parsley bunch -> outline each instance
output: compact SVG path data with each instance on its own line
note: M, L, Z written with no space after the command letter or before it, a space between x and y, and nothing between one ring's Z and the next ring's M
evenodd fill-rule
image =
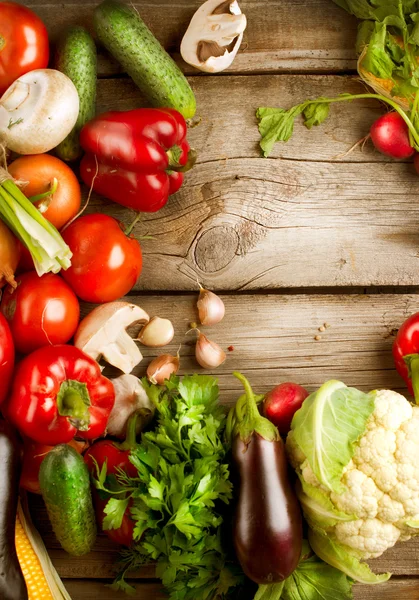
M135 523L133 547L122 553L122 570L111 587L131 593L135 590L125 581L126 573L144 563L157 561L157 574L167 589L172 600L208 600L223 598L241 581L240 570L229 564L221 542L222 505L228 504L232 496L232 485L229 480L229 467L225 459L227 449L223 443L225 413L218 403L218 388L216 380L209 376L193 375L180 378L174 376L162 387L142 382L159 415L155 429L143 435L141 443L131 452L130 460L138 471L138 477L131 478L121 471L112 483L106 475L106 463L95 481L96 488L112 495L106 506L106 527L119 528L129 503L131 516Z

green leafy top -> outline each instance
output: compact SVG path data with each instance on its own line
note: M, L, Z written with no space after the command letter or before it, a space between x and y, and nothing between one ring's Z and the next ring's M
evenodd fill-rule
M352 580L340 571L325 563L312 552L308 542L304 540L302 554L299 565L292 575L283 582L273 585L260 585L254 600L352 600Z
M419 151L419 116L418 112L419 98L419 0L334 0L336 4L360 19L356 49L361 56L358 69L362 78L380 93L350 95L343 94L335 98L320 98L303 102L288 109L264 107L259 108L256 114L262 139L260 144L265 157L269 156L275 143L279 141L288 141L292 135L295 119L301 115L304 117L304 124L308 128L322 124L328 116L331 103L369 98L382 101L398 112L404 119L409 129L410 144ZM386 86L379 86L379 80L386 80Z
M155 429L143 435L141 443L131 452L130 460L138 472L138 478L131 478L121 471L117 477L117 484L106 507L105 528L118 528L131 500L130 514L135 523L134 535L135 545L123 553L122 568L113 585L114 589L133 591L123 577L128 570L146 562L157 561L157 574L162 580L173 600L210 600L224 597L228 590L240 582L240 572L227 564L227 558L221 544L220 527L223 521L221 506L229 503L232 495L232 486L229 480L229 468L225 459L226 449L222 441L225 425L225 415L218 403L218 382L210 376L194 375L181 379L173 375L164 388L142 381L151 400L157 407L158 417ZM110 492L104 469L96 478L96 487L106 493Z

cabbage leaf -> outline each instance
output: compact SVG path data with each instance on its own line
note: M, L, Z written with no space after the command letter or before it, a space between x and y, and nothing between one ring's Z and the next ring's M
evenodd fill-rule
M374 398L354 388L349 388L341 382L332 380L326 383L316 392L312 394L306 399L301 408L294 416L291 427L295 441L306 457L319 482L329 490L338 493L344 492L345 488L341 482L343 472L353 456L357 440L364 434L367 422L375 407Z
M313 551L324 561L336 569L338 569L357 582L365 584L377 584L385 582L391 577L391 573L376 574L372 572L368 565L360 561L357 556L346 549L345 546L332 539L331 537L320 530L309 529L308 539Z

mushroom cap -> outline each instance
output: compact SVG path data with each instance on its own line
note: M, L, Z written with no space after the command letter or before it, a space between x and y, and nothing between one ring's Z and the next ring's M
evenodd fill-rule
M30 140L31 154L45 153L58 145L71 131L76 123L79 112L79 97L76 87L69 77L55 69L36 69L21 76L9 87L0 99L1 110L0 126L7 138L7 144L10 149L20 154L27 154L28 140ZM5 111L7 111L9 120L15 123L4 130L3 125L6 119Z

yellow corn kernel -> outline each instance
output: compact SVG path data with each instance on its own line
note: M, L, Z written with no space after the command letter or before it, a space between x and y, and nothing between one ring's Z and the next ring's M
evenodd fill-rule
M19 561L27 586L29 600L54 600L39 560L26 534L18 515L16 518L15 541L16 549Z

